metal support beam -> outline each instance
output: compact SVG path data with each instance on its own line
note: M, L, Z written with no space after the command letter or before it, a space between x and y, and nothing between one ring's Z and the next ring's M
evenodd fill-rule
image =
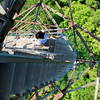
M65 16L57 11L46 5L43 6L45 7L49 10L56 14L57 15L61 17L65 20L69 20L67 21L70 22L72 21L71 18L70 18L66 16ZM86 29L80 25L75 22L72 23L78 26L77 27L81 29L83 31L88 34L93 38L98 41L100 41L100 38L96 36L92 33L90 32Z
M12 5L6 15L2 16L0 19L0 51L2 48L3 42L9 30L12 28L13 24L14 20L13 22L13 18L15 14L15 13L19 13L19 12L24 4L26 0L14 0Z
M43 63L41 62L48 63L53 63L58 64L56 63L63 64L72 63L69 61L62 61L58 60L50 59L52 57L57 55L54 54L47 54L48 57L50 57L50 58L46 58L46 54L42 54L44 55L42 56L43 55L39 56L41 54L36 55L35 53L34 55L30 54L32 56L26 56L16 55L6 54L2 54L1 52L0 57L0 63L26 63L24 62L31 63ZM27 53L26 52L26 54L27 54ZM60 55L59 54L59 56L60 56Z
M98 98L98 93L100 80L100 59L98 63L98 68L97 77L95 89L94 100L97 100Z

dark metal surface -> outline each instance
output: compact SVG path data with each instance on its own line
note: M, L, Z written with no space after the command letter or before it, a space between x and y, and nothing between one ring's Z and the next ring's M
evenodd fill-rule
M4 9L5 7L6 13L7 14L0 16L0 51L2 48L3 42L8 32L13 26L14 21L13 18L16 13L19 13L26 0L13 0L12 2L8 0L4 0L2 1L3 5L2 5ZM10 8L9 6L10 4Z
M15 65L14 63L7 63L3 64L5 63L0 63L0 78L1 76L0 81L0 97L3 97L4 95L4 97L9 95L12 87L13 77L14 73Z
M2 96L4 97L0 97L0 100L9 100L8 96Z
M49 41L50 46L51 44L52 50L49 47L49 51L42 51L38 53L37 54L32 52L19 50L18 51L14 51L14 54L8 54L0 53L0 76L3 76L1 77L0 78L0 97L5 96L7 96L11 94L19 94L21 95L27 91L32 91L30 90L34 87L40 88L45 85L46 85L52 81L54 81L58 80L66 74L72 69L73 69L74 65L75 65L76 55L73 51L68 42L68 41L62 38L58 38L57 40L53 41ZM50 43L50 42L54 42L55 43Z
M15 63L15 68L14 72L12 85L11 94L21 94L25 92L24 85L26 77L27 67L28 67L28 63L17 63L16 65Z

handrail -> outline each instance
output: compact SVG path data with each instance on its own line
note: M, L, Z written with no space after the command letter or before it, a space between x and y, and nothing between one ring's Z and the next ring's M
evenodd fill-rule
M6 54L0 53L0 63L43 63L41 62L48 63L60 64L64 64L71 63L70 61L62 61L56 60L52 59L54 60L48 58L44 58L40 56L32 55L32 56L18 55Z

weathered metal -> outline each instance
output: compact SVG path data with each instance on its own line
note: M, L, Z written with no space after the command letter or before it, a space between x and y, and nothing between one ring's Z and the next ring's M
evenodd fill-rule
M3 42L8 32L12 27L14 22L13 18L16 13L20 13L19 12L21 9L26 0L3 0L1 3L0 1L3 13L1 13L2 15L0 17L0 51L2 48ZM0 62L0 74L3 80L0 81L0 86L1 84L0 89L0 100L8 100L8 95L10 94L10 90L12 85L12 81L14 81L12 79L13 75L14 65L10 63L5 63L4 65L3 61L1 64Z
M12 1L6 0L4 0L2 1L3 5L2 5L4 9L5 9L7 13L4 15L3 14L1 18L0 16L0 49L2 49L3 42L8 32L12 27L14 22L13 18L15 14L15 13L19 13L19 12L21 9L26 0L15 0L11 2Z
M66 16L61 13L60 13L52 8L46 5L43 6L52 12L59 16L65 20L69 21L67 22L72 22L72 19L67 16ZM79 23L73 22L73 26L76 25L76 27L81 29L83 31L88 34L93 38L99 42L100 40L100 38L95 35L87 30L87 29L78 24Z
M54 39L48 40L48 43L44 45L48 45L49 46L49 50L46 52L47 51L42 51L40 54L23 52L19 50L20 51L14 51L14 54L0 53L0 77L1 75L0 82L0 100L7 100L9 95L12 94L18 94L22 95L27 91L29 91L33 88L31 87L35 87L39 88L51 82L51 81L55 81L59 79L66 74L71 70L72 70L75 65L76 59L76 55L73 51L68 42L68 40L66 40L63 38L56 38L58 39ZM5 4L3 6L6 12L6 14L1 16L0 21L0 49L2 49L2 45L5 38L8 32L12 27L14 22L13 18L16 13L19 13L23 5L26 0L5 0L3 1ZM46 53L43 53L44 52ZM59 55L60 54L62 55Z
M53 81L59 80L60 78L66 74L71 70L72 70L75 65L76 55L73 51L68 42L68 40L66 40L63 38L60 38L56 39L51 39L44 45L49 45L49 50L47 51L42 51L44 50L37 51L37 54L35 51L31 51L19 50L14 51L14 54L3 54L5 53L0 54L0 75L2 76L0 79L3 82L1 83L0 84L0 96L5 96L5 97L11 94L19 94L21 95L27 91L31 91L32 87L39 88L48 84Z

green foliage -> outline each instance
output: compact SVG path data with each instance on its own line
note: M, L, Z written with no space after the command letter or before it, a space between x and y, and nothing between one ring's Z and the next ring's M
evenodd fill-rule
M62 79L56 82L57 85L60 86L61 90L62 89L66 86L68 80L68 76L66 74Z
M85 89L80 89L76 91L74 91L70 93L66 94L65 100L93 100L94 96L94 94L95 86L90 86L92 87L83 88ZM92 69L86 73L83 77L73 84L69 90L75 88L82 86L95 81L96 79L96 71L97 71L96 67L93 69Z
M75 0L74 0L71 5L72 5L73 17L74 21L81 25L82 26L86 28L91 32L97 36L100 37L100 16L99 18L100 14L100 10L98 8L96 11L92 9L87 5L80 3L80 0L76 2ZM79 31L87 43L90 48L90 50L92 50L96 57L97 60L98 58L99 53L100 55L100 46L97 45L100 45L100 43L92 38L87 34L83 32L80 29ZM87 51L86 51L84 46L78 36L76 38L78 46L77 45L77 50L76 48L79 58L83 58L88 59L89 55L87 53ZM71 44L73 45L74 43L73 31L68 31L70 32L66 32L67 36L69 39ZM66 16L69 16L69 10L68 8L64 6L63 8L62 8ZM60 26L64 27L67 26L66 21L62 21L60 24Z
M73 19L76 22L87 29L98 37L100 37L100 2L97 0L72 0L71 7L72 7ZM78 58L83 59L91 59L93 58L89 57L89 54L85 48L83 44L78 36L76 36L76 42L75 44L73 29L71 29L69 30L64 32L64 33L69 40L70 43L75 51L77 52ZM79 90L66 94L64 100L93 100L94 92L94 86ZM96 76L97 66L95 66L94 69L89 70L83 77L73 84L69 90L79 87L92 82L96 80ZM83 37L87 43L88 47L89 45L90 50L92 50L95 55L95 60L98 60L98 58L100 55L100 43L91 37L86 33L85 33L79 29L78 30ZM64 12L65 16L66 16L70 17L68 5L68 0L57 0L61 7ZM51 14L55 20L56 20L60 27L64 28L68 27L69 24L68 24L67 20L64 20L56 15L57 14L52 13ZM61 88L62 89L66 86L68 79L71 73L68 73L68 76L63 77L60 81L57 81L57 83ZM43 13L42 9L40 9L41 13L40 14L42 22L46 24L52 24L50 18L46 15ZM59 11L56 5L55 4L54 0L47 0L42 3L44 3L48 5L54 9L58 11ZM74 77L75 78L85 69L89 66L87 65L81 65L75 70L77 71ZM26 5L34 4L36 3L40 1L38 0L27 0ZM30 15L35 14L37 11L37 9ZM28 8L28 6L26 6L22 9L24 10ZM29 20L32 20L36 17L33 17L33 18ZM100 98L100 95L99 96Z
M86 4L91 7L96 9L97 7L98 9L99 3L100 5L99 1L95 0L86 0Z

